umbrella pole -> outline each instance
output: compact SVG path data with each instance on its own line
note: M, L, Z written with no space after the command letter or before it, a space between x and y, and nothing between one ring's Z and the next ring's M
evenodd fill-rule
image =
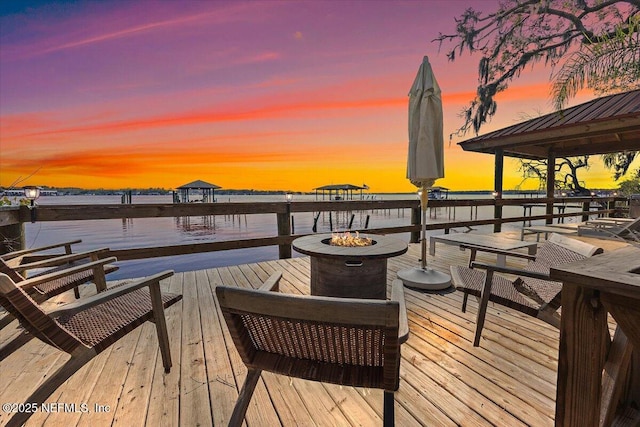
M428 194L427 187L423 185L421 196L422 222L421 227L422 238L421 241L421 265L422 269L426 269L427 266L426 257L427 242L426 237L426 216L428 200Z
M439 290L448 288L451 284L451 277L444 273L431 269L427 268L426 257L427 259L426 213L428 201L428 196L427 185L423 184L421 196L422 221L421 228L422 233L421 246L421 268L415 267L401 270L397 272L397 277L407 286L414 287L419 289L434 290Z

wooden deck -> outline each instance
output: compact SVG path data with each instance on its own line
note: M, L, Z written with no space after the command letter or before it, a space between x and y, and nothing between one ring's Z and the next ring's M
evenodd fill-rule
M169 374L164 374L153 323L147 323L108 349L80 370L53 394L49 401L76 405L77 412L37 413L30 418L27 426L108 426L193 426L226 425L246 371L233 346L214 299L214 287L219 284L256 287L273 272L282 270L281 292L306 294L309 290L309 257L304 257L175 274L164 283L166 289L184 294L184 300L166 311L174 366ZM467 314L460 311L462 297L458 292L430 293L405 289L411 338L402 346L401 384L396 396L396 425L451 426L455 425L546 426L553 425L559 331L542 322L490 303L481 346L474 349L472 341L475 328L476 302L471 300ZM264 373L247 412L248 426L355 425L369 426L382 425L382 391L360 389L315 383ZM36 340L32 341L0 363L0 402L23 402L34 387L67 358L65 354ZM435 259L429 258L429 266L448 272L449 265L466 263L466 253L453 246L441 246ZM418 265L419 245L412 245L406 254L389 260L389 285L398 269ZM0 346L16 331L15 322L0 332ZM6 424L8 414L1 412L0 425ZM81 404L87 404L89 412L83 414ZM95 411L98 404L104 411Z

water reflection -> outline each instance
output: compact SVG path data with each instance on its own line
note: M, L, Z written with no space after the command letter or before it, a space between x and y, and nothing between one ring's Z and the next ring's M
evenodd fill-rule
M235 215L225 215L224 217L225 221L225 225L230 223L232 227L238 227L238 229L241 229L244 222L244 227L246 230L247 226L247 214L243 215L239 214Z
M202 236L203 235L211 235L216 233L216 215L208 215L200 217L176 217L175 220L177 230L181 231L186 234Z
M122 228L123 232L126 232L128 229L133 227L133 219L131 218L122 218Z

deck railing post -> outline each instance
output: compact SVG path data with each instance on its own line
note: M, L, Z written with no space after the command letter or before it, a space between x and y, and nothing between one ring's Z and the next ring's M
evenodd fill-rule
M3 207L0 211L0 254L4 254L13 251L25 249L25 228L24 223L31 217L31 213L27 206L11 207Z
M421 226L421 211L420 206L411 208L411 225ZM418 243L420 240L420 231L412 231L410 237L410 243Z
M4 254L13 251L25 249L25 236L24 223L21 222L4 226L0 226L0 254Z
M284 213L277 213L277 222L278 236L291 236L291 202L285 203L286 209ZM291 243L285 244L279 244L279 259L291 258L292 254Z
M615 217L617 212L616 211L616 201L614 197L613 199L608 201L607 204L607 209L611 212L608 212L607 216L611 217Z
M583 212L589 212L590 210L590 206L591 202L588 201L583 203L583 209L582 207ZM589 215L587 214L583 214L582 216L582 220L583 222L589 220Z

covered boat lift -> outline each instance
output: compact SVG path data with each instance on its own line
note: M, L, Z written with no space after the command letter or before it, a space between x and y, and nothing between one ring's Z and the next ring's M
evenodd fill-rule
M185 184L177 188L179 195L174 192L174 203L188 203L190 191L193 193L200 191L203 197L201 201L204 203L215 202L215 189L221 188L220 186L200 180L196 180L187 184Z
M350 184L335 184L330 185L326 185L321 187L315 188L316 199L317 201L319 190L322 196L322 200L325 200L325 195L328 193L329 200L353 200L353 192L359 190L360 194L360 199L363 200L363 190L367 190L370 188L364 183L363 186L359 186Z

